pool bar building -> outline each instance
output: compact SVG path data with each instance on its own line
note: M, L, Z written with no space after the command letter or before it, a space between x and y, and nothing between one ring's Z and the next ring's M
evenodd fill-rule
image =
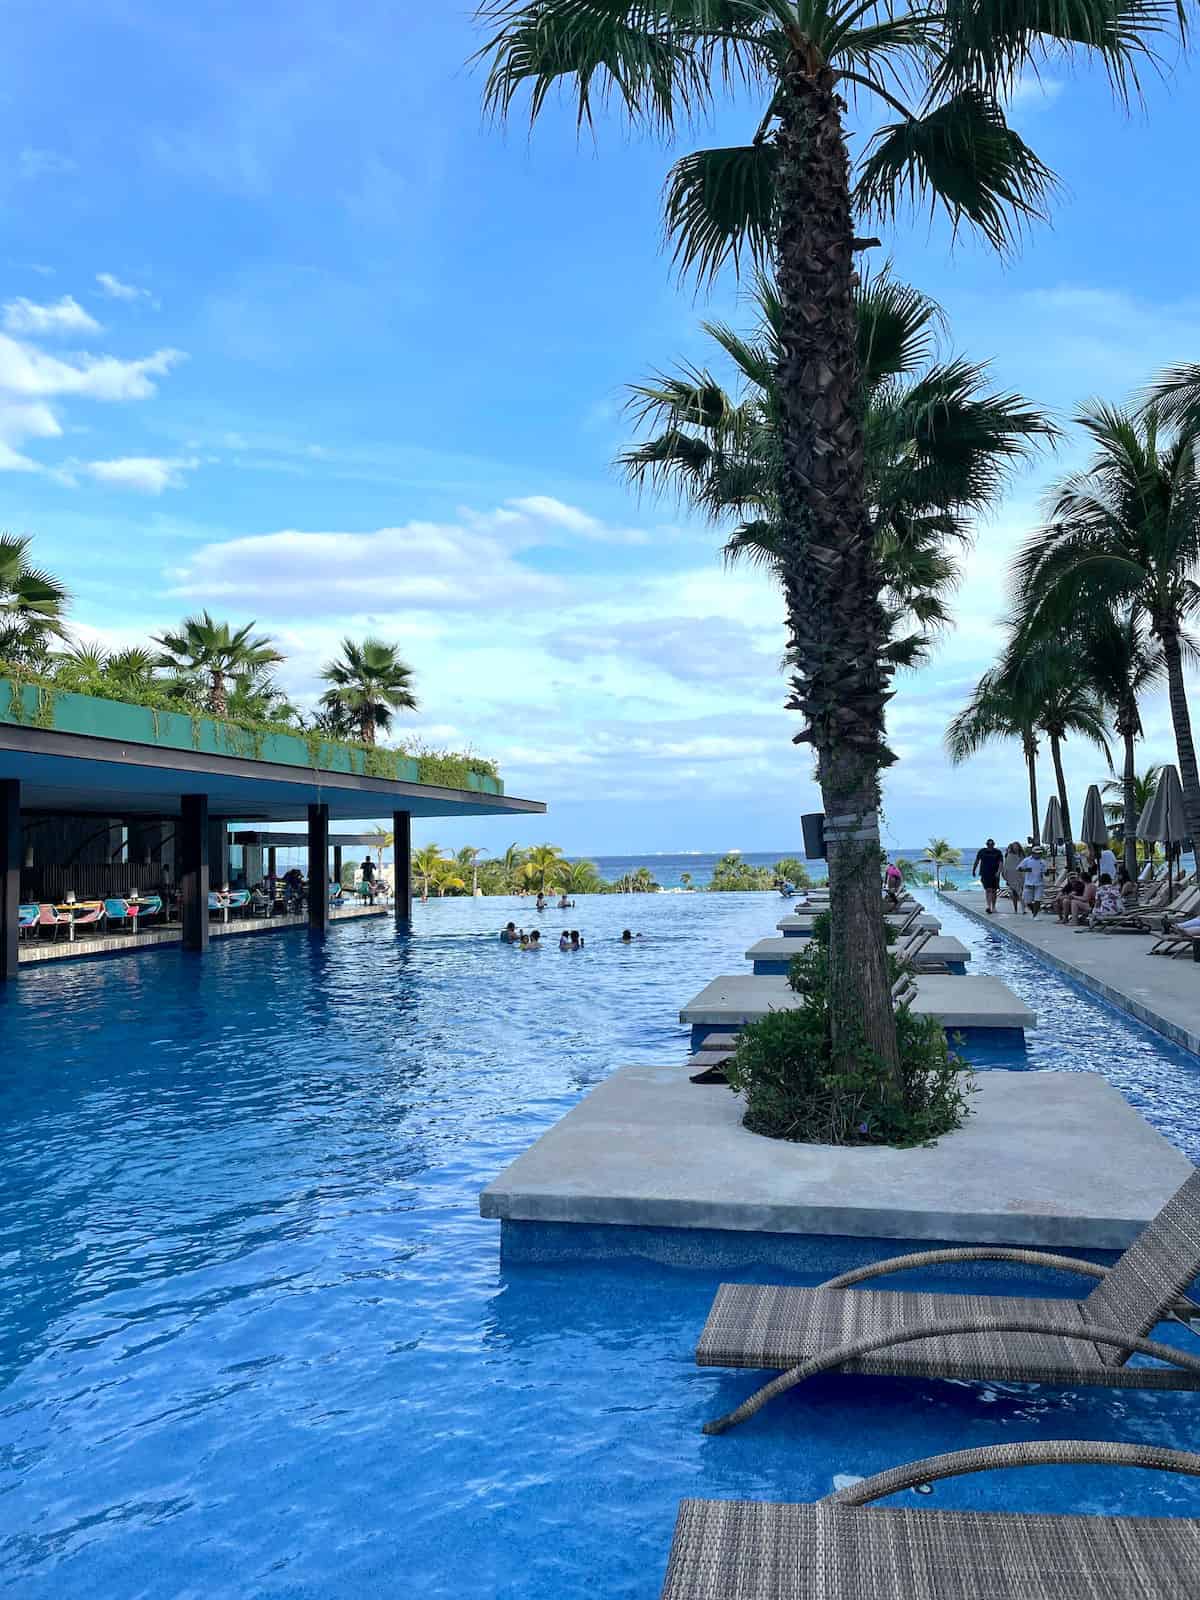
M395 918L404 925L411 915L410 849L412 817L541 814L545 804L506 796L501 780L464 762L423 768L422 760L392 751L371 751L302 734L246 731L220 721L0 681L0 982L16 975L20 959L21 905L28 899L62 899L72 873L96 899L163 885L179 903L180 943L194 952L209 947L209 892L228 880L230 837L248 851L261 851L276 825L304 823L309 883L324 883L329 875L330 823L391 818L396 861ZM309 895L308 927L322 934L330 921L327 895ZM295 845L295 835L280 835L281 844Z

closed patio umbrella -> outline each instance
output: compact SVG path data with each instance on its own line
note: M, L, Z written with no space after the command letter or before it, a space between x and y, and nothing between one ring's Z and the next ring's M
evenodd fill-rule
M1099 788L1095 783L1088 788L1084 804L1081 825L1081 838L1092 850L1094 863L1098 858L1098 852L1109 842L1109 828L1104 812L1103 802Z
M1062 821L1061 806L1057 795L1051 795L1048 802L1041 832L1041 842L1049 847L1055 866L1058 847L1066 841Z
M1137 836L1146 841L1161 842L1166 850L1170 879L1173 862L1186 837L1186 820L1181 782L1175 765L1167 765L1162 768L1154 793L1144 808L1137 825Z

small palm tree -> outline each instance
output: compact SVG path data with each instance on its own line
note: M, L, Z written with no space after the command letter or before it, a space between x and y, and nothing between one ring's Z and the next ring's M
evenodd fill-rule
M228 715L229 679L250 678L285 659L268 637L253 635L254 621L234 631L228 622L217 622L206 610L196 616L186 618L177 632L156 636L154 641L162 650L157 664L184 679L200 679L205 683L205 709L217 716Z
M680 873L680 885L685 889L690 889L693 881L693 875L689 872L685 871Z
M1153 403L1140 416L1102 405L1076 418L1096 448L1088 467L1061 482L1051 494L1048 523L1022 550L1016 569L1022 607L1029 616L1043 617L1048 632L1069 616L1103 608L1125 608L1148 627L1162 651L1189 833L1200 840L1200 779L1184 676L1187 623L1200 609L1200 418L1187 418L1173 431Z
M373 843L378 863L382 870L386 852L394 847L394 832L380 825L376 825L370 832L370 838Z
M14 664L34 665L44 656L50 640L61 638L64 632L64 616L69 604L69 593L50 573L30 565L28 558L32 539L0 533L0 658Z
M412 871L422 882L424 896L428 898L431 883L435 883L440 874L448 864L437 843L431 843L412 853Z
M342 657L327 664L320 675L331 686L321 698L325 706L336 709L349 721L355 723L361 743L374 746L377 729L388 730L395 710L417 710L418 703L412 690L412 670L400 659L397 647L369 637L360 644L346 637L342 643Z
M1041 704L1030 684L1003 679L997 669L991 669L981 678L968 703L950 723L945 738L946 749L952 763L958 766L995 741L1016 739L1020 741L1026 766L1032 837L1039 837L1040 822L1037 774L1038 732Z
M922 861L934 867L935 888L941 889L941 874L944 869L961 864L962 854L960 850L951 846L945 838L930 838Z
M465 875L469 874L471 881L471 890L473 897L479 887L479 863L481 856L487 854L486 848L478 847L462 847L457 853L456 860L460 874Z
M1139 817L1154 795L1163 769L1161 763L1147 767L1143 773L1134 773L1132 783L1132 796L1133 808ZM1101 786L1101 793L1113 795L1114 799L1105 803L1104 808L1107 820L1114 824L1122 823L1127 813L1125 780L1113 778L1105 781Z
M560 847L548 843L531 849L520 872L526 882L535 887L544 894L559 885L567 865Z
M588 894L601 892L602 881L595 863L589 860L582 859L566 863L560 875L560 884L565 893Z

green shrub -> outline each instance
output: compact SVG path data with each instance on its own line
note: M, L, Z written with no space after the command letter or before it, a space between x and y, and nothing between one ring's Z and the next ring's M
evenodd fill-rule
M805 863L795 857L784 857L776 862L773 869L774 875L777 879L792 883L797 890L812 888L812 880Z
M799 1142L839 1145L887 1145L906 1147L927 1143L960 1126L967 1114L972 1070L953 1052L937 1019L916 1017L906 1005L896 1009L901 1076L898 1094L882 1062L861 1041L853 1070L835 1070L831 1058L827 917L814 921L814 936L790 965L789 982L804 1002L797 1009L773 1012L744 1028L727 1069L732 1088L746 1097L744 1124L752 1133ZM888 957L893 977L900 971L896 961Z

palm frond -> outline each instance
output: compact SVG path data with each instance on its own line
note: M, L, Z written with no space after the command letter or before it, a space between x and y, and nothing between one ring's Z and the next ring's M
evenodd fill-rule
M674 244L674 259L682 274L694 271L701 282L711 281L729 259L738 268L745 253L760 267L768 260L773 238L776 203L777 148L764 141L745 146L696 151L680 159L669 174L665 195L666 233Z
M864 275L856 297L858 356L865 386L869 392L886 379L910 373L925 364L932 355L938 326L944 321L944 313L938 304L915 287L892 276L889 264L876 272Z
M932 215L941 206L957 230L965 221L978 229L993 247L1002 251L1012 247L1026 222L1045 218L1047 201L1057 182L1052 173L1006 122L998 102L985 91L969 85L922 116L883 127L873 137L870 151L859 170L854 199L861 209L893 221L905 201L916 209L926 202Z
M1154 379L1145 392L1145 400L1167 424L1190 423L1194 425L1200 421L1200 362L1186 362L1167 368Z

